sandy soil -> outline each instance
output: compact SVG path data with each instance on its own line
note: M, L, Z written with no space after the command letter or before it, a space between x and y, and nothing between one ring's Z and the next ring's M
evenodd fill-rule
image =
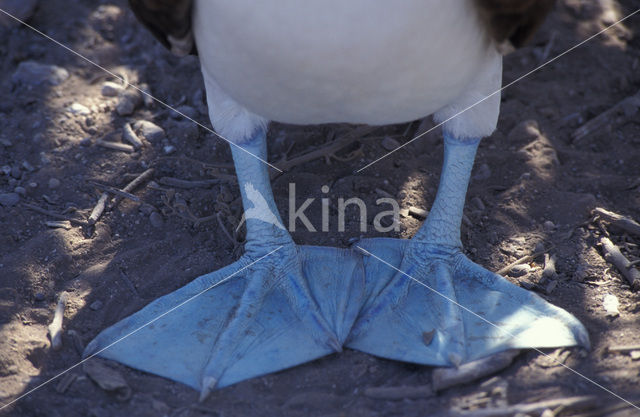
M534 351L524 352L495 376L432 394L413 394L402 388L399 400L386 400L376 387L418 387L431 383L432 368L383 360L350 350L276 374L251 380L216 392L205 403L197 404L198 393L184 386L116 364L106 364L123 387L111 392L100 388L80 366L69 371L65 387L58 378L1 411L2 416L226 416L255 415L392 416L446 415L459 411L583 395L595 395L599 408L615 404L616 398L586 378L628 399L640 401L640 354L608 352L609 346L640 345L640 299L617 270L605 261L598 243L605 232L630 260L640 259L640 238L592 219L591 210L598 206L640 220L640 118L637 106L625 105L601 128L581 138L572 139L574 130L640 90L640 18L639 14L504 91L498 132L482 142L469 192L462 235L470 258L495 271L543 245L557 258L557 277L542 282L543 255L528 263L523 276L509 278L577 316L589 329L593 350L559 349L546 352L586 377L582 377ZM5 404L79 362L79 350L102 329L200 275L233 262L242 247L221 230L233 230L242 213L227 146L205 130L156 104L142 103L130 114L117 97L103 96L103 83L117 80L24 26L0 30L0 191L5 205L0 205L0 403ZM173 58L139 26L123 2L41 0L29 23L134 84L144 83L152 94L209 125L196 58ZM384 138L402 143L431 125L419 122L380 128L336 153L337 158L320 158L295 166L274 180L274 193L286 217L288 183L296 182L299 201L318 195L321 185L331 185L330 198L361 196L375 212L375 199L389 195L399 200L404 211L397 237L409 238L422 222L405 212L411 206L428 209L434 197L442 158L441 132L434 131L359 175L352 171L385 153ZM563 0L530 45L505 58L505 81L510 82L639 7L639 0L587 2ZM275 162L323 147L353 129L347 126L296 127L274 124L271 130L270 159ZM110 206L94 226L83 225L102 194L95 182L121 188L151 166L155 169L152 180L132 191L141 201L125 200ZM98 139L120 141L124 122L152 121L166 132L146 137L143 148L130 153L99 147ZM346 233L338 233L334 212L330 232L295 232L298 243L345 246L360 235L356 214L348 218ZM25 60L65 68L57 85L21 80ZM69 293L61 350L53 350L47 334L60 293ZM194 181L222 177L221 183L185 188L162 184L164 176ZM29 209L29 205L78 220L65 229L46 225L57 218ZM619 299L619 317L608 317L602 302L607 293ZM634 415L629 409L616 412L617 417ZM318 202L308 212L320 214ZM558 415L577 415L576 409Z

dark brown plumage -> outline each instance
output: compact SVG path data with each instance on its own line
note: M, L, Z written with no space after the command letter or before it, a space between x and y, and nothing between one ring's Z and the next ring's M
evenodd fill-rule
M515 48L520 47L528 41L542 23L555 4L555 0L473 0L475 1L492 37L500 46L508 42ZM163 45L180 55L189 53L197 55L196 47L191 38L191 13L193 0L129 0L129 4L137 17Z
M480 10L481 15L485 19L490 34L498 44L503 44L509 41L513 47L518 48L524 45L532 36L542 23L555 4L555 0L475 0Z
M192 39L191 28L191 13L193 0L129 0L130 7L136 16L164 46L179 55L193 54L197 55L196 46Z

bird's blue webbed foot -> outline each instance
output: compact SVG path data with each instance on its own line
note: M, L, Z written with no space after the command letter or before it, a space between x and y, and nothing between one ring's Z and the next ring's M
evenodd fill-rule
M87 348L86 356L104 349L99 356L121 362L134 368L150 372L176 380L198 389L205 395L212 389L300 364L340 350L358 311L358 302L353 308L349 302L362 297L363 286L353 282L339 279L343 274L362 277L361 266L348 250L314 247L299 247L290 242L282 245L265 246L263 253L248 253L229 266L197 278L184 287L156 300L138 312L103 331Z
M379 356L410 362L434 365L457 365L511 348L533 348L576 345L589 346L588 334L582 324L570 314L546 302L542 298L515 285L469 260L462 251L459 232L467 186L479 140L460 140L445 134L445 161L436 199L425 223L410 241L391 239L366 239L357 245L364 255L364 267L366 279L366 302L347 342L347 346Z
M213 389L303 363L340 350L343 345L386 358L431 365L455 365L511 348L579 345L588 346L588 337L584 328L573 316L472 262L462 252L459 234L466 189L478 142L445 138L445 161L438 194L426 222L411 240L378 238L362 240L352 248L344 249L295 245L282 223L274 202L264 159L266 155L265 132L259 128L253 137L232 150L242 196L247 227L246 253L231 265L196 279L182 288L159 299L100 333L87 348L85 356L96 354L195 387L205 396Z
M106 329L93 340L85 352L85 356L94 354L185 383L200 390L204 397L213 389L229 385L242 380L287 368L340 350L357 315L364 290L364 280L361 261L348 249L296 246L283 226L272 196L266 165L259 160L266 157L265 130L259 128L252 138L232 149L245 210L247 237L244 254L238 261L217 271L199 277L184 287L156 300L138 312Z
M585 328L572 315L469 260L459 248L421 242L379 238L362 240L357 246L363 253L367 292L365 296L366 304L354 326L345 346L382 357L420 364L442 366L454 366L512 348L539 348L578 345L588 347L589 341Z

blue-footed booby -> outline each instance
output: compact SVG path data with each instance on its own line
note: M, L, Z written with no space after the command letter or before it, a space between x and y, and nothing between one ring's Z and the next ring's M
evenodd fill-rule
M202 276L103 331L88 345L85 356L98 352L100 356L192 386L206 396L211 390L310 361L347 347L394 360L437 366L455 366L508 349L590 345L586 330L574 316L469 260L462 251L460 229L466 192L478 144L495 130L499 113L503 51L519 46L533 33L553 5L553 0L144 0L129 0L134 12L157 37L176 54L198 53L205 85L210 118L214 129L230 143L246 217L247 234L244 255L229 266ZM371 238L359 241L356 249L296 245L277 212L268 176L266 132L270 121L298 124L341 122L380 125L410 121L430 115L443 124L445 154L438 192L427 219L412 239Z

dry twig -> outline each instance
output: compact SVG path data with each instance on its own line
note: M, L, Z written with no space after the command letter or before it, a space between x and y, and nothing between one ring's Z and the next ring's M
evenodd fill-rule
M102 215L106 206L107 201L109 197L109 193L103 192L100 197L98 201L94 207L87 221L88 225L94 225Z
M607 347L607 352L625 353L633 351L640 350L640 345L615 345Z
M137 149L141 148L144 144L142 142L134 131L129 123L125 123L123 127L123 138L133 145L134 148Z
M152 177L155 171L153 168L149 168L139 175L133 180L124 187L121 191L126 193L130 193L141 184L146 181ZM122 198L123 197L117 196L113 204L112 208L118 205Z
M525 263L531 262L536 258L548 252L554 248L554 246L552 246L547 249L542 250L529 255L524 256L520 258L496 272L499 275L505 276L516 266Z
M107 148L124 152L131 153L135 151L134 147L130 145L116 142L107 141L102 139L98 139L95 143L97 145Z
M614 265L627 280L634 291L640 289L640 272L632 264L621 252L619 248L608 238L603 236L600 241L604 255L605 260Z
M555 409L559 407L564 407L564 410L578 410L590 408L598 405L601 400L594 396L579 396L541 401L533 403L512 405L501 408L495 408L476 410L469 412L458 412L456 415L460 417L509 417L517 415L538 415L548 409Z
M609 109L587 122L573 132L571 136L574 142L576 142L600 129L606 125L611 124L616 122L615 118L620 113L624 114L624 118L625 120L633 116L637 111L640 106L640 91L635 94L624 99L613 106Z
M57 304L53 319L51 323L48 327L48 331L51 341L51 347L55 350L59 350L62 346L62 323L64 315L64 311L68 297L68 293L63 292L60 296Z
M121 197L129 199L135 202L139 202L140 200L138 197L125 191L121 190L117 188L106 185L93 181L89 181L89 183L102 190L109 193L114 194Z
M158 180L160 184L172 187L179 188L187 189L200 188L208 188L213 185L217 185L221 183L226 182L222 179L216 178L217 179L197 180L184 180L176 178L170 177L163 177Z
M28 203L22 202L21 205L27 208L37 212L57 219L64 220L83 226L87 225L86 221L74 219L70 217L61 214L55 213L37 206Z
M514 349L498 353L491 356L464 364L456 368L438 368L433 371L432 378L432 386L435 391L439 391L453 386L470 382L480 378L494 373L510 365L515 357L519 354L519 350Z
M611 224L613 226L624 231L634 235L640 236L640 224L631 218L609 211L603 208L598 207L593 210L594 214Z
M325 157L336 158L335 153L341 149L358 140L360 140L366 135L374 131L377 127L365 125L356 128L339 139L335 140L323 148L308 152L304 154L294 158L281 161L276 164L281 171L286 171L295 166L318 158Z

